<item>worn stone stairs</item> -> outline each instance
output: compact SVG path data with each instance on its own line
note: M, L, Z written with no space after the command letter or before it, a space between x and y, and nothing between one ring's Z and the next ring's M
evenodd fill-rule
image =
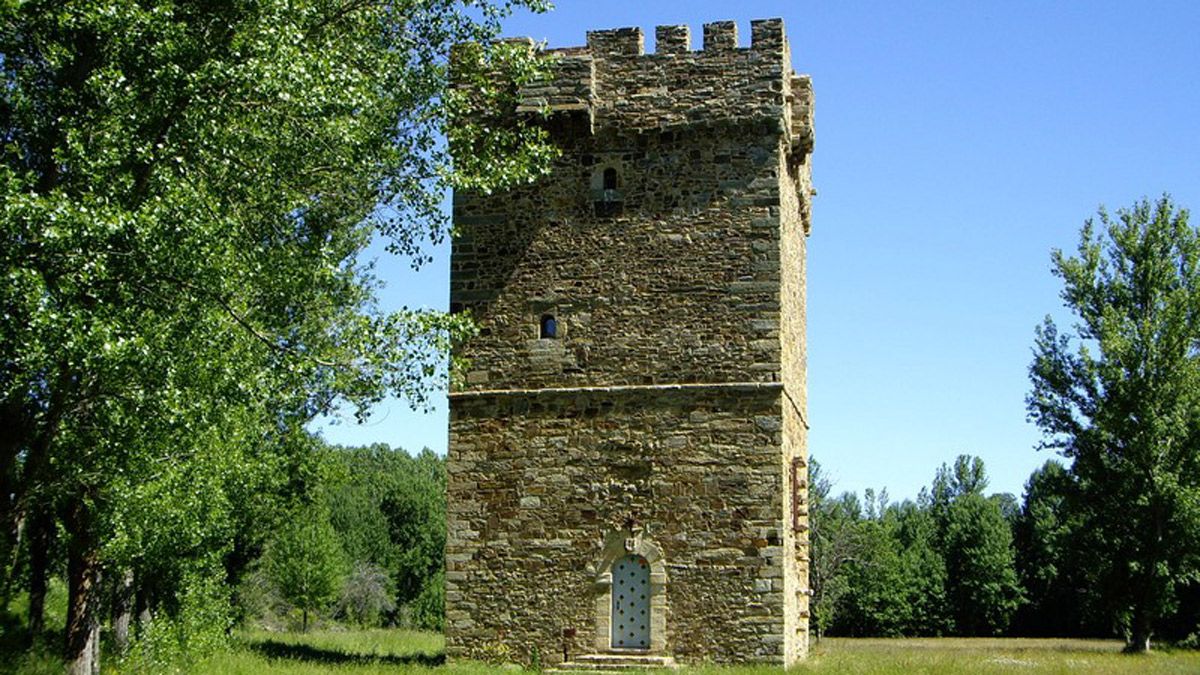
M606 675L616 672L633 672L647 670L670 668L677 668L678 666L672 657L633 653L606 652L594 654L581 655L543 671L549 675L577 675L602 674Z

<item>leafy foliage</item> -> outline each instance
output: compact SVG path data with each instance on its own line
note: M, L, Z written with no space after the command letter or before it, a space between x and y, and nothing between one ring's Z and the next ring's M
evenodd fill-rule
M866 543L859 556L847 569L847 591L837 614L839 631L852 636L876 635L888 637L902 636L913 620L912 606L908 601L908 584L898 548L894 543L893 521L868 519L858 523L862 540Z
M347 571L345 554L325 512L315 506L293 515L278 533L268 547L266 555L266 569L285 599L303 612L303 629L307 630L309 613L323 608L336 596Z
M315 502L301 505L275 527L277 534L260 559L252 557L248 564L254 570L240 583L239 604L250 625L279 629L286 625L282 618L294 607L303 607L276 568L280 564L281 538L295 546L321 541L341 552L336 558L342 561L327 568L338 599L330 606L327 595L307 605L307 612L361 626L395 625L440 630L444 611L445 461L427 449L414 456L381 443L362 448L330 447L314 437L318 470L313 473L308 491L318 497ZM298 557L290 553L281 557L289 568L299 564ZM302 526L303 535L293 535Z
M936 636L949 634L954 626L951 612L952 606L947 597L948 574L944 554L937 546L937 524L929 509L921 506L920 499L917 503L906 501L898 505L895 510L897 525L896 538L901 551L901 563L904 570L908 601L912 608L912 620L905 628L905 635Z
M809 479L810 528L809 537L811 556L809 579L812 596L810 604L814 633L819 640L833 624L842 597L848 589L846 575L841 573L844 566L859 557L863 544L855 525L859 515L857 501L851 502L847 499L833 499L831 495L832 483L823 473L817 460L811 457L808 463Z
M947 587L947 597L954 609L955 627L964 635L999 634L1005 630L1022 597L1015 571L1011 532L996 502L987 499L977 492L967 492L956 499L949 508L944 539Z
M359 254L373 236L386 237L393 251L423 261L422 245L446 235L441 195L451 181L484 189L538 174L536 162L550 153L536 132L515 128L501 150L464 129L451 142L474 146L483 175L453 174L443 139L451 119L447 58L452 44L480 40L482 59L503 78L530 72L528 53L493 56L498 21L513 6L544 8L541 1L376 3L280 0L147 2L33 0L0 4L0 275L0 512L5 550L17 544L19 526L30 527L29 586L38 594L55 532L63 534L72 572L69 639L73 670L91 670L84 645L95 630L101 568L134 569L156 611L183 612L176 599L192 574L217 574L211 558L222 558L232 579L263 542L241 536L238 519L274 509L263 501L288 500L304 487L291 480L305 450L303 424L344 401L362 411L390 392L419 405L449 376L442 364L448 342L468 329L465 318L424 311L379 312L372 301L378 282Z
M413 625L431 630L440 630L444 629L445 609L445 584L444 571L439 569L429 578L424 583L419 594L410 604L411 611L410 620Z
M184 666L193 666L201 656L219 652L224 648L226 635L231 626L228 609L228 594L218 574L192 573L180 583L181 590L176 598L177 608L171 613L161 613L140 627L140 633L122 663L124 669L133 672L168 672Z
M1000 499L982 495L988 481L982 460L964 454L951 466L943 465L937 472L930 491L923 491L917 502L888 503L887 497L867 490L864 509L852 493L828 500L828 486L818 485L818 498L814 503L814 569L824 571L820 581L827 587L814 598L820 627L836 635L864 636L965 635L989 635L1004 632L1023 595L1016 574L1009 521L1003 516ZM842 559L835 567L829 559L835 551Z
M1073 508L1070 502L1073 486L1066 468L1056 460L1049 460L1032 474L1026 483L1024 503L1013 525L1014 544L1017 552L1016 565L1021 584L1030 602L1019 610L1015 622L1023 633L1037 635L1067 635L1077 633L1085 623L1077 588L1083 588L1078 566L1075 559L1073 539L1078 530L1078 523L1072 518Z
M445 461L427 449L415 456L378 444L366 448L337 448L332 455L341 467L340 475L329 488L330 518L347 552L353 560L377 565L388 572L395 591L394 601L398 608L406 608L407 615L401 622L424 628L440 628L443 613L441 572L444 566L445 516Z

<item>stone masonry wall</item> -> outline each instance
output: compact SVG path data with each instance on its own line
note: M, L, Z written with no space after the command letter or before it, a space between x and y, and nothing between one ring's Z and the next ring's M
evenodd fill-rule
M802 156L803 161L787 160L780 166L780 175L794 181L795 188L781 190L780 226L781 294L781 327L782 379L784 386L782 467L788 483L785 487L784 568L784 598L785 632L790 637L785 643L785 662L790 663L807 656L809 617L809 550L808 535L809 521L807 491L808 486L806 340L806 214L800 207L800 196L811 193L807 156Z
M661 547L666 561L667 652L682 660L779 661L783 641L781 511L779 448L782 441L780 385L752 387L601 390L572 394L470 395L456 399L451 414L450 527L447 557L448 656L476 656L489 645L504 644L519 658L527 658L535 647L545 663L561 661L564 628L575 632L567 641L569 655L594 652L594 585L605 532L622 529L631 519L645 528L645 536Z
M686 382L775 381L780 380L779 303L778 145L761 124L680 134L669 132L563 138L564 153L550 175L529 188L496 195L459 197L455 205L456 237L451 266L451 300L472 311L482 331L460 353L473 361L466 388L485 389ZM607 167L617 168L623 214L612 218L596 218L590 180ZM539 317L548 313L559 319L560 339L539 340Z

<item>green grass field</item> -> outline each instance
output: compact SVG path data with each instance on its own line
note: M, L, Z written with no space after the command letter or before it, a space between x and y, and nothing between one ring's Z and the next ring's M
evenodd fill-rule
M983 674L1052 673L1108 674L1129 673L1200 673L1200 651L1164 651L1142 656L1122 655L1120 642L1107 640L946 638L932 639L862 639L828 638L814 645L810 659L791 671L795 673L838 674L979 673ZM519 667L469 663L444 664L443 653L444 642L441 634L399 630L361 630L353 631L314 631L307 634L256 632L240 632L229 647L177 672L219 675L312 675L323 673L363 675L379 674L438 675L509 675L522 672ZM0 665L0 673L61 673L61 663L50 654L26 655ZM701 675L764 675L783 672L778 668L763 666L723 667L694 665L678 672ZM129 672L112 659L104 663L104 673Z
M1044 639L857 639L831 638L814 645L812 658L792 671L800 673L861 673L872 674L909 673L1200 673L1200 652L1180 651L1155 653L1145 656L1122 655L1119 641ZM218 674L280 674L353 673L357 674L419 672L458 675L510 672L514 669L480 664L441 665L442 637L436 634L390 630L315 632L309 634L243 633L229 652L216 655L202 663L198 672ZM686 672L746 675L780 671L776 667L703 667L683 668Z
M246 632L238 635L230 651L216 655L201 664L197 672L231 675L265 673L304 675L329 672L363 674L414 671L441 672L444 641L441 634L400 630L363 630L359 631L314 631L307 634L288 633ZM473 670L480 672L490 670L487 666L480 665Z

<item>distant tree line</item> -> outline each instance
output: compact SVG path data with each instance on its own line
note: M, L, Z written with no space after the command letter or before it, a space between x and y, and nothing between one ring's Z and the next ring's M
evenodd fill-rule
M1074 509L1080 496L1077 482L1061 462L1050 460L1030 475L1019 503L1010 493L986 493L988 482L983 461L963 454L951 465L942 465L915 501L890 502L886 491L832 494L832 485L815 460L810 465L813 631L816 636L1032 636L1129 638L1129 615L1111 612L1112 593L1096 564L1084 518ZM1167 611L1153 627L1161 639L1194 646L1200 624L1200 582L1179 580Z

